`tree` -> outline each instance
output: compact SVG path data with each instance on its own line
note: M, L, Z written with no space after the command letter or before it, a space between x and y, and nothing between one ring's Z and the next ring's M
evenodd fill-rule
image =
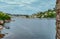
M60 0L57 0L56 5L56 11L57 9L56 14L57 12L56 21L56 39L60 39Z

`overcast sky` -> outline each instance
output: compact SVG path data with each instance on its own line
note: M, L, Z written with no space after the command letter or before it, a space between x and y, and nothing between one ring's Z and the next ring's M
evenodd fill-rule
M0 0L0 11L1 11L13 14L31 14L41 11L45 11L49 9L53 9L55 6L55 4L56 0Z

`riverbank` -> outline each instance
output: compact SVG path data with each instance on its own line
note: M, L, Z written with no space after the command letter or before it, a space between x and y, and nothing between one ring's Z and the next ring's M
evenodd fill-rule
M56 13L55 9L51 10L51 9L46 10L48 11L41 12L37 12L33 14L29 15L25 14L27 15L21 14L9 14L9 15L17 17L26 18L56 18Z

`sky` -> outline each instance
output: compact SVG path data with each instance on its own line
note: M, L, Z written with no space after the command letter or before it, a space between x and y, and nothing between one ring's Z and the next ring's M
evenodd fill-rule
M0 11L1 11L12 14L33 14L41 11L45 11L49 9L53 9L54 8L56 4L56 0L0 0Z

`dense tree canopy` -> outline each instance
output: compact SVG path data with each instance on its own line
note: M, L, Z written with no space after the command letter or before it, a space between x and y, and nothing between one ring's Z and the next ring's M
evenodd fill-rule
M7 20L11 19L9 15L0 11L0 20Z
M32 16L36 16L38 18L52 18L56 17L55 7L53 10L49 9L48 11L41 12L35 13L37 14L32 14Z

